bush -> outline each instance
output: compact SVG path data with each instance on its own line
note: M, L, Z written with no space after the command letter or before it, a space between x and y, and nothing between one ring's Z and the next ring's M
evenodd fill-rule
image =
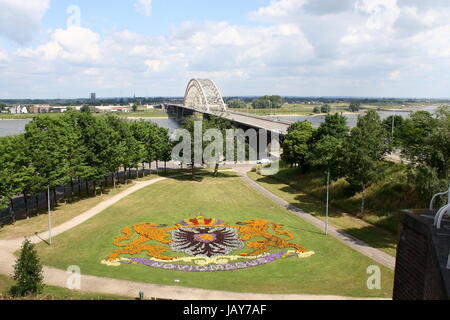
M353 112L357 112L360 111L361 107L361 103L357 102L352 102L349 107L349 111Z
M321 113L329 113L331 112L331 108L330 105L326 104L322 106L321 109Z
M19 258L14 266L14 275L11 277L17 282L14 286L10 288L10 294L14 297L23 297L33 295L40 295L43 291L43 282L42 267L33 244L26 238L23 243Z

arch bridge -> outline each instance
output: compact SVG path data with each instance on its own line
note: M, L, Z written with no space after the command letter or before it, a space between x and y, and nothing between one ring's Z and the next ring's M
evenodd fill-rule
M166 105L169 109L175 109L178 118L182 118L185 114L191 114L195 112L224 118L233 122L237 125L257 129L263 129L272 132L279 132L282 136L286 134L289 127L292 123L287 121L279 121L275 119L266 118L240 112L237 112L228 110L219 89L213 81L208 79L191 79L188 84L185 93L183 106L174 104Z

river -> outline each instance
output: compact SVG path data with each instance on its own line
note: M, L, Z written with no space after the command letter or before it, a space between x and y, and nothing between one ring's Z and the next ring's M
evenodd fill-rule
M292 122L305 121L309 121L313 126L317 127L325 121L325 115L319 115L315 116L273 116L267 117L273 119L277 119L281 121L288 121ZM377 111L383 121L393 115L399 115L405 118L409 118L412 112L413 111L405 111L395 110L391 111ZM352 128L356 126L359 114L355 113L345 113L344 115L347 119L347 125ZM421 108L414 111L426 111L434 113L437 111L438 107L436 106L429 106L431 107Z
M0 120L0 137L19 134L24 133L25 127L31 120L27 119L23 119L19 120ZM152 118L147 120L155 123L162 127L169 129L170 132L172 132L180 126L174 119L164 118Z

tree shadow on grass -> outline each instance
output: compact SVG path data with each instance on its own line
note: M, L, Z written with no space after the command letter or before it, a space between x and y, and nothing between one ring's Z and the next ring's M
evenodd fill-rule
M338 230L341 232L347 234L356 238L368 244L372 247L379 249L387 249L392 250L394 253L397 247L396 237L393 235L375 226L368 226L360 228L349 228ZM372 235L376 234L376 236Z
M216 174L210 171L198 171L193 175L189 172L183 173L183 175L169 176L167 178L183 182L202 182L206 179L208 178L215 179L232 178L236 178L239 176L233 172L219 172Z

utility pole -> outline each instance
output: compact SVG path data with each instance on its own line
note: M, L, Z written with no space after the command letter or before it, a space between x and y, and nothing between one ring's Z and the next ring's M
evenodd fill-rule
M325 234L328 235L329 217L329 198L330 192L330 169L328 169L327 178L327 194L326 211L326 217L325 230Z
M52 243L51 225L51 205L50 190L50 186L48 186L48 221L49 239L49 245L53 244Z
M391 137L393 143L394 140L394 133L395 121L395 117L396 113L394 111L392 118L392 128Z

